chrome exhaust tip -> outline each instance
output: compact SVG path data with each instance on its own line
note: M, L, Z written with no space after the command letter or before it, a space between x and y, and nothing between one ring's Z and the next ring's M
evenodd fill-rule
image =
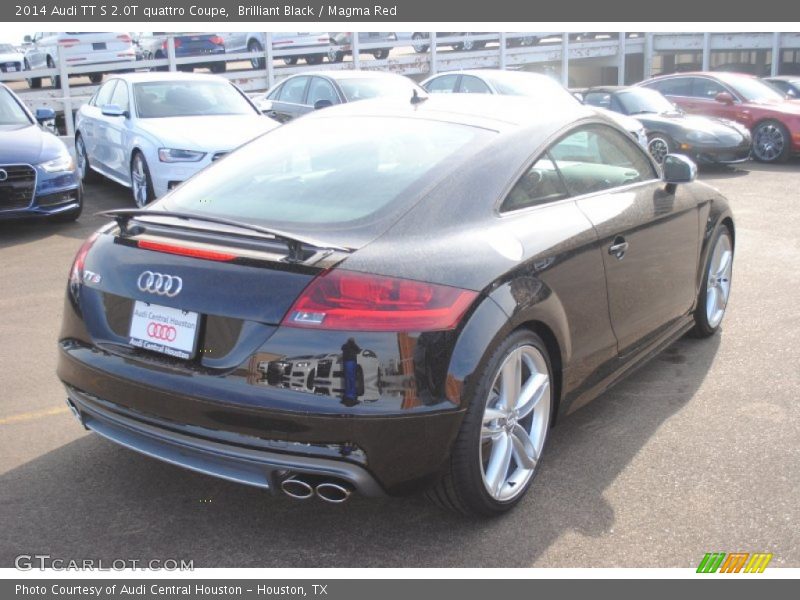
M325 482L318 485L317 486L315 491L319 498L327 502L339 504L347 501L351 495L353 490L348 484L331 482Z
M307 482L297 478L296 476L291 476L282 481L280 485L282 491L288 496L300 500L310 499L314 494L314 488Z

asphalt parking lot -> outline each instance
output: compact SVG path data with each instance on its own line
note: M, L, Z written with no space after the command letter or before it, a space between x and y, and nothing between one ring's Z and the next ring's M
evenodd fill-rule
M85 213L77 224L0 223L0 315L0 523L0 567L12 567L15 555L41 553L64 559L193 559L195 567L582 567L695 567L706 552L773 552L772 566L800 567L800 402L800 315L795 294L800 287L800 160L768 167L754 163L701 173L701 178L727 194L737 219L737 243L732 296L721 335L707 340L682 339L620 385L558 423L533 490L513 512L495 520L471 521L443 512L420 497L379 500L356 498L341 506L312 501L298 503L257 490L195 474L140 456L84 431L66 409L63 390L55 377L56 345L68 269L80 242L104 220L94 215L99 210L132 206L127 190L109 182L87 188Z

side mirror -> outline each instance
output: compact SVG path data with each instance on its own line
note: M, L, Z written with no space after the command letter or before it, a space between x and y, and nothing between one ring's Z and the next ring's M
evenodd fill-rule
M329 100L322 99L317 101L316 101L314 105L314 110L318 110L326 108L331 106L334 104Z
M32 37L29 35L25 35L23 39L24 42L27 43L32 43Z
M726 92L719 92L714 98L717 102L729 105L734 103L734 98L730 93Z
M51 121L55 119L56 115L54 110L50 108L38 108L35 112L35 118L38 123L42 124L47 121Z
M102 115L112 117L122 117L126 116L126 112L122 108L117 105L113 104L106 104L101 107L101 111Z
M691 183L696 179L697 173L697 166L691 159L683 155L672 154L668 154L664 159L662 167L663 171L662 179L667 185L667 191L672 193L678 184Z
M265 114L273 109L273 101L266 99L262 99L260 100L256 100L255 103L259 111Z

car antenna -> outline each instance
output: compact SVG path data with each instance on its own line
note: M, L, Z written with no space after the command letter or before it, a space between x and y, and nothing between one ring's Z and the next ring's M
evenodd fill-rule
M410 101L412 105L422 104L421 103L428 99L428 96L420 96L415 88L413 91L412 89L412 97Z

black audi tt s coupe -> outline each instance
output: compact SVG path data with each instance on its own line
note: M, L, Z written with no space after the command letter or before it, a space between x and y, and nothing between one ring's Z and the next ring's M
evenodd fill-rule
M557 415L574 411L686 332L708 337L719 330L730 291L735 230L728 202L709 186L694 182L696 166L684 156L666 156L662 174L646 151L608 118L578 104L533 112L525 99L500 96L415 97L406 101L368 101L322 110L268 133L221 159L146 209L109 211L110 222L83 243L69 275L57 373L66 386L69 406L85 427L141 453L190 469L296 497L343 502L355 491L371 496L407 494L424 488L441 505L472 515L493 515L514 507L530 487Z

